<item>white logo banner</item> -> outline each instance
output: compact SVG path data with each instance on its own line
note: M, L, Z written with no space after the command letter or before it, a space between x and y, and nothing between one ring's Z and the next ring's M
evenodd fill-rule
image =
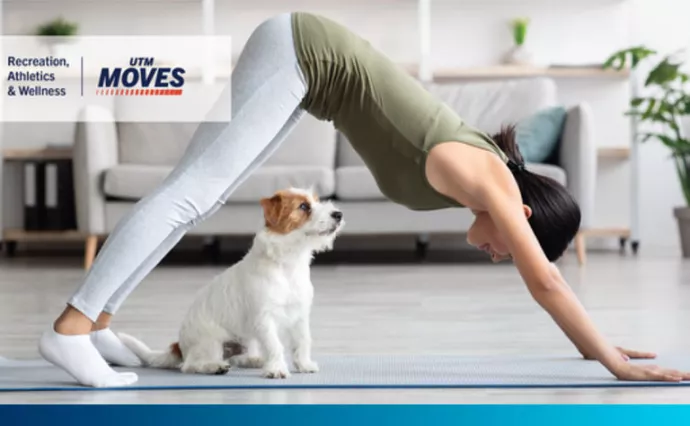
M3 36L2 41L2 120L6 122L72 122L89 118L81 113L89 106L101 106L111 113L113 120L127 122L182 122L229 121L231 117L230 78L232 63L231 37L225 36L81 36L65 37Z

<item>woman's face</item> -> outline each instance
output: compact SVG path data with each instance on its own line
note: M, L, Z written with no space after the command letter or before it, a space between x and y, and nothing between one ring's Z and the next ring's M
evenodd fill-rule
M493 262L498 262L510 258L510 253L504 239L500 234L489 214L486 212L471 210L475 217L475 219L468 231L467 238L467 242L471 245L489 254ZM525 205L525 212L527 219L531 213L529 208Z

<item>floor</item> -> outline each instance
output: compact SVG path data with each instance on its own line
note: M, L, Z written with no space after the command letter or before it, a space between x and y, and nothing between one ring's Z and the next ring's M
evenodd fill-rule
M496 265L480 262L431 262L424 264L386 262L379 264L371 263L339 264L335 262L314 265L313 273L316 295L313 316L314 353L317 360L319 354L334 353L510 354L573 354L574 349L553 322L531 299L514 268L510 264ZM610 254L590 254L588 265L580 269L571 254L560 263L560 269L602 331L615 344L643 350L690 353L690 262L681 260L677 254L642 254L638 257ZM343 403L690 403L690 388L613 389L531 390L358 390L165 391L0 393L1 403ZM78 258L51 260L19 257L12 260L0 260L0 356L24 358L36 357L36 339L60 310L82 276ZM221 270L221 266L167 263L156 269L132 295L113 324L117 330L134 333L155 346L164 346L175 339L176 327L195 289Z

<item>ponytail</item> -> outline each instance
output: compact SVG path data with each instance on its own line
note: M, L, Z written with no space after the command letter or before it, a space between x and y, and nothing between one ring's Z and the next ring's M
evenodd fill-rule
M516 124L511 124L502 126L499 132L495 134L492 138L501 151L509 158L509 165L511 162L515 165L524 167L524 160L522 155L520 152L519 147L516 141Z
M507 165L515 179L521 193L523 203L531 208L532 214L528 221L547 258L551 261L555 261L563 254L580 228L581 214L578 204L569 192L563 185L551 178L530 171L525 167L525 162L517 144L515 125L503 126L492 138L495 143L508 158Z

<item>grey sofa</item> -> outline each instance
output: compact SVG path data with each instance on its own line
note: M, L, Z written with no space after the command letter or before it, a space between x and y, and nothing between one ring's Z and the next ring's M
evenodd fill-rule
M331 123L318 121L307 115L273 156L238 188L219 212L190 230L189 235L250 235L263 223L257 200L287 186L312 186L320 196L335 199L343 209L347 223L343 234L415 234L426 240L431 233L465 233L472 221L472 214L464 209L449 209L426 212L415 212L387 201L378 189L372 176L344 137L334 129ZM196 126L192 123L143 123L121 122L117 120L117 108L127 108L127 99L117 102L113 110L90 106L81 111L74 146L74 165L78 222L79 230L94 239L109 233L134 203L158 185L170 171L183 152ZM488 132L494 132L504 123L517 121L541 109L558 103L555 83L546 77L495 82L428 84L427 89L439 96L468 122ZM593 214L596 167L596 151L590 125L588 105L568 106L568 114L555 164L527 164L533 171L550 176L565 184L581 204L583 215L583 226L587 226ZM95 251L87 249L87 268Z

